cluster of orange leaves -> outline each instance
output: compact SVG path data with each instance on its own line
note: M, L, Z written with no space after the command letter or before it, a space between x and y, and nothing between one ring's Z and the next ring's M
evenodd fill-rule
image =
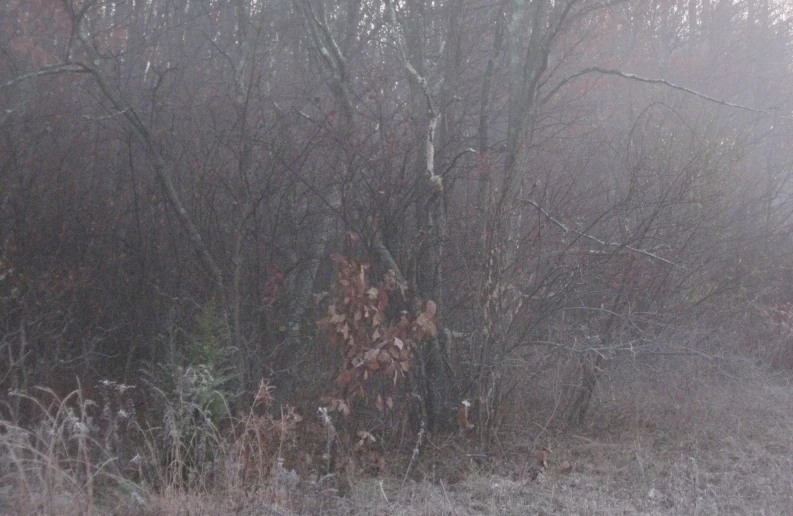
M397 279L393 271L389 271L382 282L376 285L369 285L366 275L370 265L335 254L330 257L337 264L338 272L336 294L329 305L327 315L316 323L327 339L343 353L344 361L336 381L342 392L342 397L329 400L329 410L350 414L349 397L365 395L364 382L377 375L385 376L396 384L410 369L415 348L427 335L437 335L436 323L437 305L432 301L427 301L423 312L414 317L405 310L400 313L397 320L389 321L386 313L389 303L389 296L394 295L399 291L404 299L406 286ZM393 399L382 400L378 395L375 406L380 410L393 405Z

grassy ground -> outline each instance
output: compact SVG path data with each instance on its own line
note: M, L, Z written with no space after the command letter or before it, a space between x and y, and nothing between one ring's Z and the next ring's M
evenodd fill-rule
M352 511L370 514L579 514L584 515L649 514L754 514L777 515L793 513L793 385L784 379L747 371L739 378L715 373L693 382L675 395L632 406L624 403L622 411L604 412L585 429L577 432L562 432L544 442L554 450L548 469L534 479L534 460L522 451L527 446L511 446L492 466L476 469L457 483L412 483L401 489L398 482L369 480L358 483L350 502ZM628 398L637 401L635 389ZM562 472L569 463L572 472Z
M685 366L692 370L637 370L634 374L613 379L610 389L603 391L588 426L577 430L545 428L539 433L536 426L507 428L498 445L485 452L463 435L425 444L424 454L407 479L402 465L378 476L356 475L340 490L338 479L281 475L256 489L226 489L220 492L152 492L133 480L118 481L113 489L103 489L98 478L90 487L103 495L85 493L87 483L43 475L38 479L50 485L18 485L9 457L4 457L6 474L0 489L0 511L4 514L149 514L154 515L273 514L406 514L426 515L511 514L681 514L793 514L793 389L789 373L775 374L746 365L726 368L711 363ZM544 446L553 450L546 468L539 467L535 453Z

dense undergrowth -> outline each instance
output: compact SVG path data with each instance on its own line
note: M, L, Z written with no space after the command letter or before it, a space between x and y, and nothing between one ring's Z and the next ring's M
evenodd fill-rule
M398 404L380 406L365 417L339 408L330 398L298 406L279 402L273 387L264 379L247 409L233 413L228 378L209 364L169 369L152 367L141 385L125 385L106 380L61 396L46 387L8 394L6 415L16 399L25 419L1 421L0 511L16 514L383 514L397 512L407 514L617 514L625 511L651 514L782 513L793 500L793 489L787 481L793 471L793 452L785 431L792 422L789 407L793 399L789 369L781 358L789 352L789 338L778 333L764 333L765 343L747 348L746 321L737 321L734 327L688 332L694 344L677 346L678 353L649 354L605 369L595 397L597 408L584 426L571 429L564 421L554 389L563 389L563 371L536 377L531 389L516 391L499 433L486 443L461 419L458 432L431 434L412 428L408 414L389 414Z

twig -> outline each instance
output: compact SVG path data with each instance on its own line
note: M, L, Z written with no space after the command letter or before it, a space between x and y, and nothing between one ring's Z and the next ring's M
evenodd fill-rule
M384 490L383 484L383 480L382 479L378 481L379 488L382 495L387 504L391 504Z
M131 108L127 107L122 110L109 115L101 116L96 117L87 115L83 115L83 118L93 121L100 121L112 119L118 116L123 115Z
M332 448L332 444L336 437L337 433L335 428L329 415L326 407L320 407L318 410L318 414L323 425L326 429L326 470L329 475L331 472L331 466L332 458L331 454Z
M456 515L457 513L455 510L454 506L449 498L444 482L441 480L440 482L444 496L444 497L446 501L449 505L451 512L452 515Z
M410 462L406 470L401 487L404 488L411 470L417 459L420 452L423 441L424 436L426 429L426 424L423 418L422 420L420 429L417 436L417 440L412 454Z

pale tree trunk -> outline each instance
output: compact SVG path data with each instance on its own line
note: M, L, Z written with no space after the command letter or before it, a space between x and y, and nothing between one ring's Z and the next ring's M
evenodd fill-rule
M428 70L425 66L422 29L421 4L412 5L417 11L402 23L398 20L393 3L389 0L386 4L386 18L394 34L397 50L410 82L412 118L423 126L418 143L419 150L415 164L417 193L414 207L417 225L408 268L407 278L419 307L428 300L436 302L443 314L442 291L442 263L447 227L444 197L448 194L443 179L436 169L436 149L439 145L441 109L433 93ZM442 335L426 339L419 349L419 366L414 372L414 387L420 391L425 422L430 431L445 431L451 428L453 410L457 403L455 379L444 349L445 341ZM446 79L455 80L454 58L447 55ZM445 43L458 44L454 17L448 39Z

